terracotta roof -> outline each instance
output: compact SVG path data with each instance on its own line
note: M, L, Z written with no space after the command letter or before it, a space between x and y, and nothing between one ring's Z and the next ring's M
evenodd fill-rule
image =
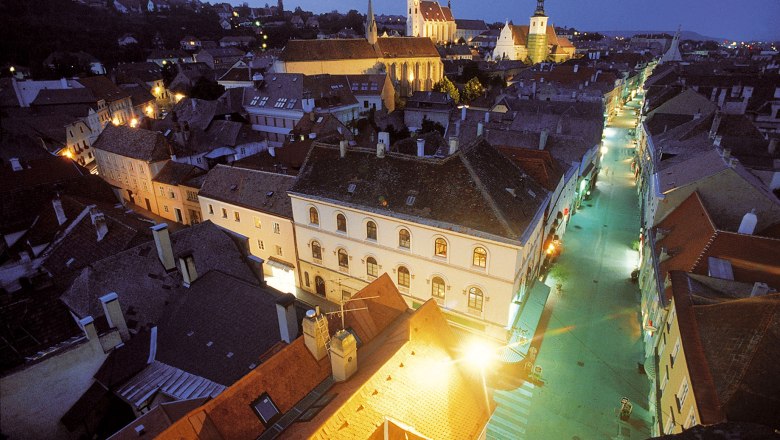
M223 165L219 165L209 171L201 188L199 196L237 205L258 211L265 212L285 218L292 219L292 209L290 199L287 192L293 184L295 177L291 176Z
M555 191L564 173L564 171L556 160L555 161L549 151L524 148L498 147L500 152L515 162L517 165L549 191Z
M764 282L776 290L780 290L780 239L741 234L723 231L718 231L707 246L703 248L697 260L690 270L692 273L707 274L709 269L708 265L709 257L716 257L730 262L735 280L749 282Z
M344 158L339 158L339 149L316 143L290 192L304 196L339 202L365 210L431 225L438 227L516 243L522 240L527 228L547 196L547 191L539 185L483 140L470 145L463 145L455 155L444 158L422 158L389 152L384 158L377 158L375 150L349 150ZM415 194L415 201L410 205L406 202L410 194ZM347 191L348 184L356 184L356 189L351 193Z
M170 152L168 144L165 138L161 133L138 128L133 128L126 126L115 126L109 123L92 146L93 148L148 162L155 162L165 160L170 158Z
M386 58L401 58L424 57L431 57L440 58L435 45L431 39L427 37L385 37L377 39L377 47L379 56Z
M153 408L148 412L142 415L126 426L111 436L109 440L151 440L161 433L173 423L185 416L187 413L207 402L210 398L198 398L186 400L161 403ZM141 425L143 434L141 434L135 429Z
M425 21L455 21L450 8L441 6L435 1L422 1L419 5L420 11Z
M286 45L279 58L282 61L290 62L293 61L313 61L347 59L371 59L378 58L379 56L373 46L369 44L367 40L363 39L327 39L323 40L289 40Z

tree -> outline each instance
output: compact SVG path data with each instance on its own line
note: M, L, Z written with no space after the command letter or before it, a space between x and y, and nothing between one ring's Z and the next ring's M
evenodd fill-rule
M225 88L215 81L205 78L199 78L190 91L190 96L193 98L207 100L215 100L224 94Z
M467 82L464 88L463 95L463 101L470 102L479 97L482 96L485 91L484 87L478 78L474 77Z
M429 120L426 115L424 117L421 126L420 130L421 134L437 131L443 137L445 133L445 127L440 123L436 121Z
M447 93L454 102L457 103L460 101L460 93L456 86L446 77L443 77L443 79L433 85L433 91Z

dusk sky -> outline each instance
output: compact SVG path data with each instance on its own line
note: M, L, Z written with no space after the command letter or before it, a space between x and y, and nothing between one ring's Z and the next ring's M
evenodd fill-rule
M574 27L584 30L673 30L680 24L685 29L709 36L741 40L754 39L780 39L780 0L588 0L548 0L545 9L555 25ZM536 2L532 0L452 0L452 5L456 18L484 19L489 22L511 20L517 23L525 23L535 7ZM335 9L344 12L354 8L364 14L369 0L285 0L285 9L293 9L297 6L320 13ZM404 14L406 0L374 0L375 13ZM251 6L261 6L267 3L275 4L277 0L248 0Z

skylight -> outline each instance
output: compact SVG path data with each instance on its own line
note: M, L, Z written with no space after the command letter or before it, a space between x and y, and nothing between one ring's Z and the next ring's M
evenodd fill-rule
M268 100L268 97L266 96L264 96L260 101L258 105L258 106L263 107L265 106Z
M260 96L256 96L254 97L253 97L250 103L250 106L256 106L260 98Z
M267 393L263 393L258 399L251 404L252 407L264 425L268 426L274 423L280 417L280 412L270 397Z
M406 204L411 207L414 203L416 199L416 196L412 195L409 195L406 200Z
M293 109L297 101L297 99L293 98L294 99L290 99L287 105L287 109Z
M354 183L350 183L347 189L348 193L352 194L355 192L356 188L356 184Z

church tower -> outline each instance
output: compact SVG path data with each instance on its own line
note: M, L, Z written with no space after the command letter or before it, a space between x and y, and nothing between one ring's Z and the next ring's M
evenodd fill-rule
M546 61L548 56L547 25L548 18L545 13L544 8L544 0L537 0L537 6L534 14L530 19L529 33L527 41L528 55L530 61L534 64Z
M377 43L378 34L378 30L373 10L372 4L372 0L369 0L368 5L367 19L365 31L365 36L369 43L373 45Z
M407 29L406 36L413 37L421 36L423 32L422 27L422 14L420 10L420 0L407 0Z

